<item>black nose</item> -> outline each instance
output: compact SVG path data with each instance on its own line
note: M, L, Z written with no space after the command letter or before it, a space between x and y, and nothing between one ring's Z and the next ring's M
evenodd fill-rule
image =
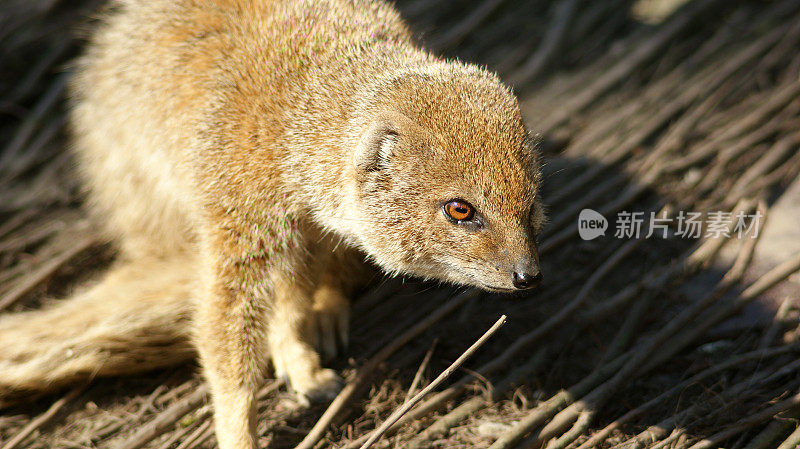
M528 289L533 288L540 284L542 277L541 271L534 274L513 272L513 284L515 288L520 289Z

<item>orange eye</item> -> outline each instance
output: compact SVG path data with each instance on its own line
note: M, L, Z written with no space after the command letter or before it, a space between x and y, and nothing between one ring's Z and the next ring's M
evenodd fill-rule
M444 211L449 218L458 221L470 221L474 216L474 208L467 202L459 200L454 200L444 204Z

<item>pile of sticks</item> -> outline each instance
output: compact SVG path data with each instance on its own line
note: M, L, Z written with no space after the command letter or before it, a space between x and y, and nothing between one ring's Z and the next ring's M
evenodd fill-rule
M790 448L800 444L800 356L796 294L788 296L772 321L727 332L721 326L800 270L800 253L754 275L752 260L762 237L738 239L730 222L727 237L692 240L675 237L618 239L610 235L591 242L580 240L576 223L581 209L592 208L607 217L633 210L674 218L684 211L720 212L759 217L769 225L771 207L800 172L800 3L793 0L754 3L692 0L657 24L643 24L630 18L631 2L485 0L480 2L409 0L398 5L431 49L488 65L517 87L529 127L541 133L547 157L545 201L550 205L550 221L540 245L547 282L528 298L512 298L388 279L367 292L354 305L352 360L338 362L349 382L327 409L297 409L281 381L268 381L261 393L259 434L265 447L317 448L403 447L576 448ZM94 273L113 257L81 213L79 191L65 150L63 92L69 73L61 68L81 45L67 36L97 3L37 0L34 6L0 8L0 47L18 63L2 67L7 83L0 85L0 134L4 137L0 155L0 312L36 306L41 298L58 294ZM190 368L155 373L150 379L97 381L0 416L0 447L206 448L215 445L206 388ZM465 350L501 313L510 316L507 324L448 380L385 428L377 442L374 430Z

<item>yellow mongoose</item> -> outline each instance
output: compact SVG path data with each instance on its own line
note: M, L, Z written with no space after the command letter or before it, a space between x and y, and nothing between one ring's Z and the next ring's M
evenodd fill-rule
M534 239L543 222L538 154L522 121L515 97L494 75L471 65L437 59L416 46L398 13L385 2L366 0L121 0L116 2L80 60L72 87L75 151L90 191L89 202L121 249L120 260L103 281L52 308L4 317L0 323L0 347L0 394L56 386L84 377L138 371L190 358L190 333L211 388L220 448L254 448L254 395L270 358L277 375L285 376L296 391L309 398L330 396L340 388L338 375L322 367L316 347L329 356L347 333L349 293L366 258L391 273L404 273L495 290L532 288L540 278Z

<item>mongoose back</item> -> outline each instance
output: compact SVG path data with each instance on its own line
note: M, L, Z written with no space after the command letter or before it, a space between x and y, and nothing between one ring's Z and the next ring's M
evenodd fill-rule
M534 238L543 222L538 155L510 90L493 74L472 65L438 59L418 47L394 7L377 0L126 0L115 2L79 62L72 87L74 147L88 189L90 206L120 248L120 259L105 280L50 309L5 317L0 323L0 337L24 342L20 349L0 349L0 392L39 389L96 374L114 374L177 362L192 355L185 341L192 340L211 388L218 440L222 449L254 448L254 395L270 362L303 398L329 397L341 387L338 375L321 366L320 355L335 356L337 340L347 340L348 294L363 276L365 258L391 274L408 274L499 291L533 288L540 278ZM139 349L135 359L113 355Z

